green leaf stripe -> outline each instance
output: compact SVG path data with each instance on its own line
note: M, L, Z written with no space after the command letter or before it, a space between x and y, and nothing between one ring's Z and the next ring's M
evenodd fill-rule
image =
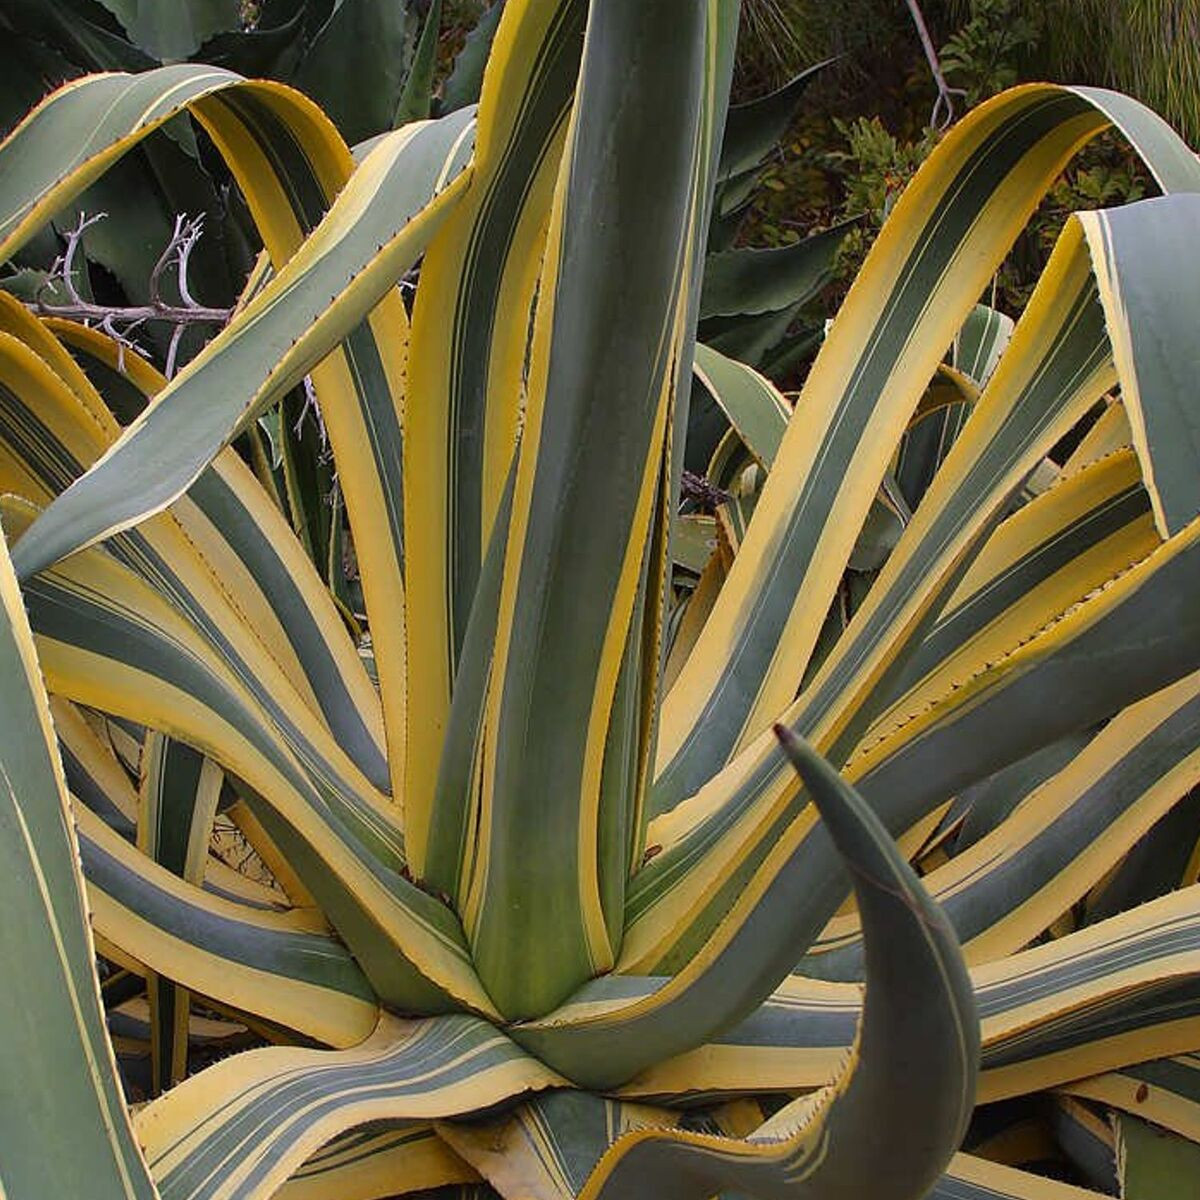
M697 378L723 411L745 445L763 466L769 468L774 460L791 414L791 408L770 381L756 371L702 344L696 344L694 368Z
M1200 627L1183 598L1200 566L1200 522L1195 524L1073 607L1019 648L1002 655L850 760L848 775L896 837L966 785L1066 734L1080 730L1200 667L1200 658L1179 652L1183 646L1200 645L1182 630ZM629 893L624 970L651 971L702 944L768 858L777 862L782 840L810 848L804 855L807 889L792 917L813 941L845 895L834 860L811 839L812 823L778 756L763 738L677 816L651 824L650 840L665 848L638 872Z
M688 264L680 249L698 217L708 8L673 0L662 6L591 8L579 87L548 237L531 358L530 383L509 533L485 739L487 746L479 834L481 845L465 921L481 979L501 1010L514 1019L545 1012L614 960L604 896L629 872L628 842L601 856L605 836L637 803L638 778L612 789L603 785L605 749L624 651L633 638L639 657L658 653L642 643L637 600L661 490L660 463L690 300ZM679 121L682 135L669 156L639 115L647 106ZM550 839L564 849L531 874L524 850L535 839ZM634 301L621 280L632 271L643 277ZM595 495L606 496L605 521L596 522ZM606 448L606 454L579 455L580 443ZM530 943L543 947L534 965L525 950ZM645 620L657 621L657 592ZM533 793L553 801L531 806Z
M1200 677L1192 676L1120 713L1065 769L1030 794L1023 806L1026 811L923 880L943 908L969 953L974 940L980 941L975 957L994 959L1027 944L1088 891L1131 848L1137 839L1200 779ZM833 980L861 977L863 945L857 940L807 958L800 966L804 972Z
M457 115L443 123L406 128L373 151L303 247L229 325L166 388L87 475L59 496L22 542L21 570L27 577L74 550L108 536L163 508L186 490L216 453L264 406L295 384L353 328L415 259L460 186L443 192L441 204L430 202L466 164L453 158L468 127L468 119ZM148 452L163 464L154 486L126 496L127 454L140 462ZM189 402L193 391L207 398L202 406Z
M355 796L332 791L311 778L271 730L251 698L220 664L206 655L189 629L100 551L73 556L68 565L43 574L26 586L26 600L39 633L41 660L57 691L113 711L134 712L210 755L278 807L283 819L322 849L323 870L341 878L371 913L371 919L339 930L363 962L375 958L372 945L391 945L394 953L412 934L426 949L416 953L422 969L433 981L453 979L451 992L489 1012L490 1006L474 979L454 913L387 866L388 846L380 841L371 807ZM110 665L102 680L77 664L79 652L103 656ZM315 879L306 882L324 908L326 903ZM84 698L81 691L101 686L102 694ZM194 697L192 704L180 705L173 697ZM394 1000L407 1007L405 996Z
M163 1200L195 1200L219 1195L234 1200L268 1193L332 1136L371 1120L452 1116L487 1106L556 1082L557 1078L484 1021L461 1015L413 1022L384 1016L371 1038L349 1051L259 1050L219 1064L138 1112L137 1131Z
M238 1008L266 1016L316 1038L340 1045L352 1044L371 1031L377 1010L376 996L349 952L335 938L289 929L287 915L267 913L213 897L192 884L173 880L168 870L140 857L97 821L83 821L79 835L82 864L100 933L111 941L141 956L153 971ZM159 932L156 938L139 936L146 924ZM122 929L125 922L136 927L127 936Z
M487 67L473 176L463 199L433 239L422 265L421 283L414 306L404 450L408 482L406 628L406 680L412 712L421 716L410 723L404 796L413 869L443 882L455 866L434 860L427 849L439 761L476 590L516 445L530 313L545 245L546 229L579 67L587 5L580 0L557 0L545 5L510 6ZM478 675L480 663L465 666L467 675Z
M692 794L784 707L797 686L847 555L905 425L938 361L1037 200L1075 149L1115 116L1168 187L1200 189L1200 169L1181 144L1168 141L1158 121L1112 95L1031 85L978 108L943 142L909 190L818 357L798 404L808 419L786 439L742 548L694 655L664 707L653 808L662 813ZM1103 328L1096 304L1098 335L1103 343ZM893 377L902 361L904 384ZM1005 211L992 222L982 214Z
M54 1194L150 1200L156 1195L132 1135L103 1018L74 836L48 708L23 607L4 541L0 538L0 675L6 700L0 728L0 868L7 916L0 927L0 949L13 968L0 996L0 1012L10 1033L0 1054L0 1120L5 1130L3 1187L9 1200L30 1200L51 1190Z

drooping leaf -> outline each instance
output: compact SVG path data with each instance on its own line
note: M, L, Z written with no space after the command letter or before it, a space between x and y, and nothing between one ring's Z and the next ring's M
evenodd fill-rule
M1176 532L1200 513L1200 421L1195 406L1178 402L1200 360L1200 351L1187 316L1200 298L1179 288L1194 286L1195 275L1176 271L1178 247L1194 244L1200 230L1200 199L1192 195L1164 196L1113 210L1080 215L1095 265L1105 314L1122 385L1122 401L1130 422L1159 531L1164 537ZM1149 280L1174 277L1177 283L1169 292Z
M747 744L794 696L858 531L924 387L1031 208L1088 132L1118 121L1169 190L1200 189L1200 175L1194 159L1156 118L1104 92L1016 90L974 111L931 156L900 202L832 330L797 402L807 419L792 423L744 543L702 638L702 646L664 703L653 806L660 811L695 793L738 748ZM1030 405L1028 464L1011 479L992 476L1000 500L1044 454L1033 413L1070 428L1078 405L1091 406L1116 374L1104 366L1108 343L1089 258L1076 224L1042 284L1046 303L1030 306L1023 319L1027 337L1063 369L1028 378L1014 366L991 377L988 391L1012 404L1029 388L1058 396L1062 409ZM910 546L920 544L926 522L956 522L960 508L940 502L923 506L905 534ZM878 669L855 638L843 638L840 650L866 669ZM989 453L1002 453L982 431L994 420L977 409L972 419ZM984 216L1007 195L1013 204L1002 227ZM987 522L990 505L974 500L971 522ZM869 605L881 612L890 588L875 587ZM941 575L923 563L924 588L935 588ZM886 568L898 579L905 558L896 552ZM903 593L911 616L920 604L910 588ZM837 669L828 659L822 671L828 681ZM868 629L869 615L859 613L858 629ZM888 654L899 650L895 638L888 638ZM937 542L954 559L945 537Z

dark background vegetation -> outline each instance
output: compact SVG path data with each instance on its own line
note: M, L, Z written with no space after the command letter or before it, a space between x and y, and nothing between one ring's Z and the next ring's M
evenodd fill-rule
M746 0L736 83L737 99L764 93L810 62L838 56L811 88L739 236L745 244L782 245L851 215L864 214L864 222L848 236L828 303L835 305L896 197L938 138L928 124L938 93L905 0L849 0L834 6L811 0ZM957 113L1016 83L1043 80L1114 87L1138 97L1165 116L1193 146L1200 144L1200 3L1184 0L922 0L921 9L948 83L966 93L955 97ZM1068 212L1125 203L1153 193L1152 183L1117 136L1106 136L1088 148L1057 184L997 278L993 303L1014 316L1022 308Z

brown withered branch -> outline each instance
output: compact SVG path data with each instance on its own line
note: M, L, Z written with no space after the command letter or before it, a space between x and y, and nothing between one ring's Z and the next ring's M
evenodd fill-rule
M726 502L731 498L729 493L712 484L708 479L685 469L682 473L681 484L681 500L694 502L701 511L712 512L721 504Z
M99 328L112 337L118 346L119 368L123 370L123 350L138 348L131 334L147 321L161 321L173 326L165 369L168 378L174 374L179 345L186 328L198 324L224 326L231 319L234 309L207 306L198 302L189 291L188 276L190 255L203 233L203 214L190 218L183 214L176 216L173 234L153 268L149 281L149 304L128 306L99 305L80 296L76 283L76 258L84 232L107 216L102 211L88 218L82 211L75 228L67 233L65 250L57 259L29 307L40 315L62 317ZM162 295L163 280L173 272L179 299L178 304L165 300ZM43 297L53 285L60 285L67 298L67 303L51 302Z

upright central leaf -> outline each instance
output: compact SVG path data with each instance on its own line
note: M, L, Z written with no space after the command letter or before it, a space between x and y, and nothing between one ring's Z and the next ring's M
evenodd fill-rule
M479 972L499 1008L514 1019L546 1012L586 979L611 966L615 955L603 902L606 880L628 870L629 820L645 723L628 719L640 671L646 610L644 572L661 481L676 363L686 340L690 251L698 217L707 8L690 0L616 1L591 7L577 102L554 201L534 334L527 405L504 567L494 664L485 718L478 846L465 910Z

